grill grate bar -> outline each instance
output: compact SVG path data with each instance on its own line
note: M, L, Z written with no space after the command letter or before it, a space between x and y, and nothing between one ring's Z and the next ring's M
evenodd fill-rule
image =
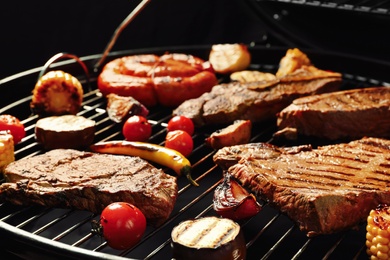
M292 260L294 260L298 259L305 250L309 245L312 240L310 237L301 247L297 252L292 258Z
M56 224L62 220L67 218L69 216L69 212L66 213L56 218L39 228L33 232L31 233L35 234L39 234Z
M293 225L285 232L285 234L280 237L280 238L271 248L261 259L263 260L268 259L271 255L271 254L275 252L277 248L281 245L283 241L296 227L297 226Z
M52 239L77 248L83 248L93 251L134 259L167 259L170 241L170 232L175 224L188 216L196 218L211 214L215 214L212 210L213 206L210 199L216 186L221 182L222 170L211 161L215 151L205 145L204 140L214 129L202 129L194 134L195 149L189 158L193 165L194 179L201 184L200 187L195 188L183 177L178 178L179 189L177 206L168 220L161 226L157 228L148 228L140 243L133 248L119 252L110 248L104 240L92 232L90 222L96 219L97 215L87 212L81 213L77 210L60 210L60 214L52 218L52 212L57 212L57 208L49 210L38 206L24 207L10 205L6 203L0 204L1 212L0 219L16 227L27 229L35 229L30 233ZM283 245L294 240L296 235L302 235L293 223L286 220L286 216L268 206L267 204L263 204L263 210L256 216L241 223L247 239L248 252L254 253L257 258L272 259L289 250ZM351 231L354 240L348 237L348 233L341 237L331 237L327 236L311 238L304 236L297 243L297 247L285 258L296 259L311 256L325 255L325 258L337 258L339 251L346 249L353 252L357 251L355 259L364 257L364 241L359 241L358 248L350 250L348 243L352 241L355 245L357 235ZM94 120L97 126L96 136L96 142L112 139L123 139L120 126L109 120L105 107L105 100L97 89L85 92L82 111L78 114ZM164 144L164 137L168 120L171 116L170 110L157 108L151 110L148 119L154 129L150 142ZM17 145L15 153L18 158L32 156L42 152L39 147L34 141L34 128L37 117L31 116L23 120L27 127L28 135L23 141L23 145ZM274 142L272 136L276 127L274 122L270 121L257 125L253 125L255 135L250 139L254 142ZM354 87L362 87L373 82L382 83L371 78L343 73L344 79ZM259 246L271 237L278 242L269 246L259 255ZM13 107L26 106L29 101L30 96L18 103ZM354 1L323 2L336 5L352 3ZM295 4L307 4L311 1L294 1ZM280 221L283 226L288 222L286 230L279 229ZM371 1L359 1L368 7ZM255 64L253 66L259 68L264 68L268 66ZM42 223L47 216L51 221ZM273 233L275 228L283 234ZM173 174L169 169L163 169ZM67 224L64 228L62 224Z
M381 1L369 0L340 0L328 1L306 0L256 0L259 2L276 2L287 3L317 7L332 8L344 10L349 11L364 12L376 14L390 14L390 4L386 0Z
M329 259L329 258L331 255L340 244L341 242L345 237L345 232L336 242L333 247L332 246L323 258L324 259Z
M83 237L71 245L74 246L79 246L84 243L88 240L90 239L94 236L96 235L94 234L92 232L88 234ZM97 250L92 250L95 251Z
M269 222L261 229L253 239L249 241L246 245L247 248L251 247L256 240L273 224L281 214L282 213L276 213Z
M84 224L90 222L93 217L97 215L93 214L92 214L81 220L74 225L64 231L60 233L52 239L55 240L60 240L64 237L68 235Z

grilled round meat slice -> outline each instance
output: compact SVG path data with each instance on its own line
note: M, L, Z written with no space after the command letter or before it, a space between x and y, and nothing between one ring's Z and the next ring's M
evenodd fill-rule
M10 164L4 169L4 175L6 182L0 185L0 201L7 201L19 205L25 205L36 204L48 207L55 207L72 208L99 213L108 205L117 201L128 202L139 208L144 214L149 224L157 226L163 223L169 216L175 204L177 196L177 186L176 177L171 176L156 168L144 160L137 157L91 153L70 149L56 149L43 154L31 157L26 157Z

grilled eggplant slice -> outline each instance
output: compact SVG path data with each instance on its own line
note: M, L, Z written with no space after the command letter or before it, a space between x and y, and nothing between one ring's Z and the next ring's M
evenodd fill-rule
M38 143L42 145L45 150L48 150L61 148L80 149L88 147L93 142L95 133L95 121L82 116L72 115L64 115L60 116L54 116L43 118L38 120L35 127L35 136Z
M209 259L228 260L237 260L246 258L246 249L245 240L239 224L229 219L211 216L193 220L189 220L182 222L173 229L171 234L172 240L171 245L173 252L173 259L178 260L184 259L189 260Z

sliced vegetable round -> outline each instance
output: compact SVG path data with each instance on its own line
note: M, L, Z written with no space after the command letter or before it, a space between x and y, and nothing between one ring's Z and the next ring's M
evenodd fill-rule
M101 213L100 222L103 232L103 236L107 242L109 246L115 249L122 250L127 249L132 247L140 241L145 231L146 227L146 219L143 213L135 206L129 203L123 202L114 202L106 207Z
M152 128L150 124L145 117L139 115L136 115L129 117L124 124L122 130L122 132L126 140L131 141L147 141L151 135L152 131Z
M9 131L13 137L14 144L16 144L20 142L26 135L24 126L20 121L19 119L11 115L7 114L2 114L4 115L0 115L0 131Z
M168 131L181 130L185 131L190 135L192 136L194 132L194 125L191 119L181 115L178 115L171 118L168 123L167 128Z
M51 116L42 118L37 121L35 128L35 137L37 141L44 149L48 150L61 148L68 149L82 149L87 147L93 142L95 134L95 121L78 115L62 115L60 116Z
M180 223L174 227L171 233L171 244L173 259L182 260L180 259L191 260L207 259L230 260L242 260L246 259L246 249L245 240L239 224L229 219L212 216L208 216L202 218L187 220Z
M182 130L174 130L176 131L171 131L167 133L165 143L165 147L175 150L179 152L186 157L190 155L192 153L193 147L193 140L191 136L186 132Z

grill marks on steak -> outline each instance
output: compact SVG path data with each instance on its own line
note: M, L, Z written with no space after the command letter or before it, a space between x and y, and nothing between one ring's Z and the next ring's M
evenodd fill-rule
M279 131L275 133L274 137L284 137L288 139L296 139L299 135L310 136L332 140L343 139L357 139L365 136L380 137L390 137L390 88L386 87L373 87L369 88L355 89L298 98L293 103L278 113L277 122Z
M301 68L288 75L273 80L256 82L242 83L234 82L221 84L214 86L212 90L197 98L185 101L173 111L173 115L183 115L192 119L195 125L199 126L217 124L229 124L237 120L250 120L253 122L258 122L270 119L274 119L279 111L290 104L295 99L304 96L328 92L337 90L340 86L341 82L341 74L332 72L328 72L320 70L312 66L302 66Z
M156 168L143 159L136 157L91 153L68 149L56 149L44 154L18 160L6 167L4 175L7 182L3 183L0 187L0 197L2 201L7 201L19 205L37 204L48 207L57 207L74 208L99 213L109 204L116 201L122 201L132 203L142 211L147 219L149 224L157 226L163 223L169 216L175 204L177 196L177 187L176 178L165 173L161 170Z
M321 234L328 234L354 227L366 220L370 210L381 203L390 203L390 188L388 184L390 180L390 140L375 138L363 138L363 139L342 144L323 146L313 150L308 146L281 148L272 145L260 143L221 148L214 156L214 161L223 168L227 170L245 186L249 188L255 193L263 197L297 223L301 230L305 232L310 236Z

